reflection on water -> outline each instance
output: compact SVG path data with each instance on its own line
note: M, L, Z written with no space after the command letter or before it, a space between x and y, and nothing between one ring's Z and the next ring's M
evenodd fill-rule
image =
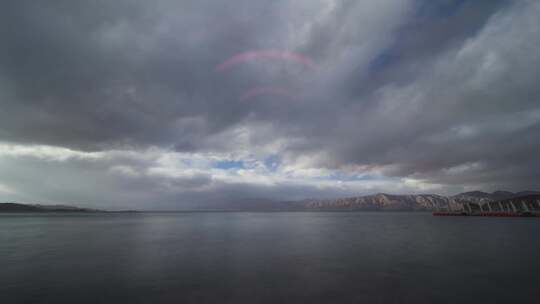
M540 295L540 221L536 219L492 218L453 218L435 217L421 213L146 213L142 214L42 214L0 215L0 303L405 303L484 303L488 302L535 303Z

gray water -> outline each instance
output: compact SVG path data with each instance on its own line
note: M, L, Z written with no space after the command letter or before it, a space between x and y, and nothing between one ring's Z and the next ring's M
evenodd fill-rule
M540 219L515 218L433 217L427 213L209 213L85 214L36 214L0 215L0 303L320 303L538 303L540 296Z

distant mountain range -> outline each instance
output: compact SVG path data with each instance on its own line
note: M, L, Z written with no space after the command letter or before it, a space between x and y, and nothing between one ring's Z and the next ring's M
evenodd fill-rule
M372 195L329 199L308 199L297 201L276 201L265 199L250 199L209 203L203 203L189 210L237 211L430 211L444 209L460 210L464 203L482 203L513 200L520 200L540 202L540 191L527 191L519 192L497 191L490 193L478 191L472 191L450 196L445 196L433 194L405 195L386 194L382 193ZM12 203L0 203L0 212L104 212L106 211L59 205L35 205Z
M200 202L199 204L190 206L189 210L243 211L431 211L443 209L448 209L457 210L462 209L463 203L484 203L516 198L523 197L529 195L536 195L540 198L540 191L526 191L520 192L496 191L492 193L488 193L479 191L473 191L450 196L445 196L433 194L407 195L399 195L382 193L371 195L329 199L319 199L315 198L295 201L279 201L267 199L248 199L229 201Z
M102 211L94 209L81 208L77 207L61 205L41 205L37 204L33 205L31 204L9 203L0 203L0 212L102 212Z
M372 195L330 199L308 199L297 201L275 201L264 199L257 199L241 200L230 202L219 202L211 204L202 204L198 208L202 209L234 211L232 210L258 211L430 211L449 208L455 210L461 209L464 203L484 203L519 198L527 196L540 198L540 191L526 191L520 192L496 191L492 193L477 191L472 191L450 196L445 196L433 194L407 195L400 195L380 193Z
M374 195L324 200L320 200L314 199L305 201L305 207L310 210L350 210L397 211L429 211L448 208L449 205L452 210L461 209L463 203L482 203L508 200L525 197L532 199L540 199L540 191L534 191L513 192L503 191L496 191L492 193L488 193L479 191L461 193L453 196L444 196L431 194L411 195L393 195L381 193Z
M453 196L457 198L472 199L486 199L494 201L504 200L531 195L536 195L540 194L540 191L523 191L514 193L507 191L496 191L492 193L488 193L479 191L475 191L471 192L466 192Z

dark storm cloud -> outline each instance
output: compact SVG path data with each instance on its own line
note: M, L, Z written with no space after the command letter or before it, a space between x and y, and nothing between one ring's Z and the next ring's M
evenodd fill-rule
M394 50L401 59L384 67L385 76L376 83L367 80L368 90L363 89L362 74L358 73L357 81L351 80L343 90L350 90L350 104L336 110L338 119L324 125L315 133L319 137L305 143L300 151L328 150L319 163L327 166L360 165L382 168L386 174L393 176L410 176L424 179L432 183L476 185L489 188L510 187L517 189L536 186L538 162L527 153L539 148L539 141L534 139L540 119L538 115L540 95L537 84L540 62L535 50L540 46L538 31L538 4L530 1L518 2L501 6L494 1L490 11L484 2L476 9L482 9L483 17L463 28L464 15L479 15L459 10L444 18L444 29L437 18L420 30L407 33L408 38L419 34L424 45L419 44L408 50L407 44L416 45L415 41L405 43L404 53ZM442 49L439 45L442 41L437 32L453 42ZM471 163L477 165L466 170ZM394 78L400 74L407 77Z
M539 165L531 152L539 149L539 141L535 139L540 122L539 59L539 4L534 1L430 1L408 0L366 1L209 1L56 1L49 3L30 1L5 1L0 10L0 140L25 144L36 143L89 151L100 151L114 148L137 149L152 146L192 152L255 150L269 143L279 142L279 153L286 165L376 172L391 177L408 177L450 187L463 184L487 188L499 187L533 188ZM167 187L172 201L182 196L171 189L178 188L193 197L204 197L204 187L212 184L212 178L203 174L170 180L154 177L128 179L116 189ZM315 62L317 68L307 68L294 61L262 60L239 65L220 73L215 67L237 53L258 49L281 49L303 54ZM293 101L266 95L248 102L240 100L243 93L256 86L284 86L299 94ZM237 144L238 129L251 132L243 146ZM235 184L239 192L263 194L270 193ZM115 161L95 170L106 170L124 162ZM164 191L147 190L157 196ZM291 197L302 191L290 190ZM148 164L129 165L145 168Z
M238 103L239 91L252 76L238 73L232 76L214 74L214 66L228 57L247 48L267 47L257 41L272 28L272 14L265 13L274 6L270 1L256 3L237 1L233 4L218 4L207 1L192 3L169 1L160 1L151 4L141 1L95 1L86 3L63 1L45 4L28 1L12 1L4 5L1 18L3 48L0 57L2 85L4 89L2 117L5 140L53 144L88 149L94 149L123 142L130 144L169 144L177 138L181 142L195 140L194 134L205 136L239 120L245 113L245 106ZM193 125L181 119L203 116L202 123Z

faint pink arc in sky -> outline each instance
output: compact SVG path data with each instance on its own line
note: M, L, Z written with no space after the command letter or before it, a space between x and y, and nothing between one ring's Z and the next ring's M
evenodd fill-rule
M279 86L259 86L250 89L243 94L240 99L242 101L247 101L259 96L264 95L276 95L283 96L287 97L291 99L298 99L298 96L289 89L285 87Z
M315 68L316 66L314 62L308 57L301 54L289 51L280 50L274 49L268 49L264 50L259 50L249 51L237 54L231 57L222 63L215 67L216 72L221 72L241 63L258 59L279 59L293 61L298 62L309 68Z

